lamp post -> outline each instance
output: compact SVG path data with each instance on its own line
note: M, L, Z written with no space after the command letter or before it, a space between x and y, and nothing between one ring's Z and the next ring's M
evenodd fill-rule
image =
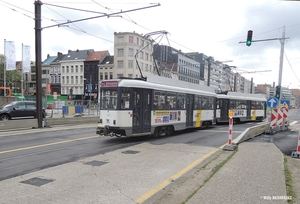
M91 74L90 76L90 80L87 80L85 77L84 80L88 82L88 86L87 87L89 95L89 103L87 104L89 104L88 108L89 106L88 111L88 115L90 115L90 111L91 101L91 91L92 87L91 80Z

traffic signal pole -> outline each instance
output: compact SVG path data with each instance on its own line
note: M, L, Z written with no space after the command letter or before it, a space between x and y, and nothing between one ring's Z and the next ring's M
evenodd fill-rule
M247 32L247 41L241 41L238 43L246 43L247 46L251 46L252 42L270 41L273 40L279 40L281 45L280 56L279 72L278 81L278 86L276 87L278 90L276 93L276 94L279 93L278 101L278 105L280 104L280 100L282 95L282 91L281 87L282 81L283 60L284 50L285 40L289 38L290 37L285 37L285 26L283 26L282 38L275 38L259 40L252 40L252 36L253 32L254 31L250 30ZM278 128L278 122L277 120L276 123L276 128ZM283 125L280 127L284 126L284 122ZM276 108L278 108L277 106ZM278 120L278 116L277 119Z
M282 95L282 90L281 86L282 80L283 61L284 50L285 40L285 26L283 27L282 38L280 40L281 45L280 56L279 74L278 80L279 94L279 103L277 104L280 104L280 100ZM285 128L285 120L283 121L281 126L279 126L279 130L284 130ZM278 108L279 109L280 109L280 107ZM278 121L278 116L277 119ZM280 111L282 110L280 110L278 110ZM276 127L277 129L277 126Z

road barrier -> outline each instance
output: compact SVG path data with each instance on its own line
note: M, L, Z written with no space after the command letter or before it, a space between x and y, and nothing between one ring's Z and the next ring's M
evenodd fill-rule
M34 127L38 127L38 120L36 119L25 119L23 120L14 120L0 121L0 130L2 131L9 130L27 128L25 129L30 129Z
M228 140L228 144L225 146L224 146L223 150L227 150L232 151L234 150L236 146L232 144L232 140L233 128L233 119L231 115L229 118L229 125Z
M233 144L237 145L238 144L242 142L255 137L261 134L270 129L270 123L268 122L264 122L260 124L252 127L248 128L235 139L233 140Z

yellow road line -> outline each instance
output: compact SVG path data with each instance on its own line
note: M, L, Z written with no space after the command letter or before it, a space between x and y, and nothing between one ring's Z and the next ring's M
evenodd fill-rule
M2 151L0 153L1 154L9 153L14 152L26 150L38 148L43 147L50 146L54 145L67 143L71 142L84 140L89 139L97 138L100 136L91 136L89 137L79 138L71 140L67 140L58 142L43 144L39 145L26 147L22 148L14 149Z
M168 185L173 181L177 179L187 172L200 163L206 159L210 156L217 152L219 149L223 149L224 146L228 144L227 143L209 152L200 158L196 160L178 172L169 178L150 190L146 193L135 200L137 203L141 203L143 202L152 196L156 193L164 188Z

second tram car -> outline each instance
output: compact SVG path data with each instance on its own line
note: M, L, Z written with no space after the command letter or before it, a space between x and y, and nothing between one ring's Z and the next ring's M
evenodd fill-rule
M119 137L124 136L159 136L172 134L174 131L183 130L189 128L200 128L216 124L216 103L217 95L211 87L203 86L156 76L151 81L148 76L147 81L135 79L114 79L102 81L100 91L100 120L97 127L96 133L105 136L115 136Z
M217 98L216 113L216 117L217 123L228 122L229 120L229 112L233 112L233 119L234 123L244 122L251 121L263 121L266 117L266 96L262 94L251 94L235 92L227 92L218 94Z

